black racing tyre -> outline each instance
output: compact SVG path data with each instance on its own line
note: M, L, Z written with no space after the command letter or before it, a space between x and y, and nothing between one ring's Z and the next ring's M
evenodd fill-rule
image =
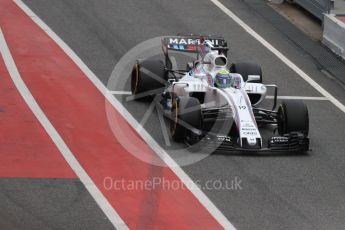
M303 101L299 100L291 100L287 101L283 101L281 105L279 106L278 111L278 131L279 135L282 135L287 134L293 132L299 132L304 133L304 135L308 136L309 130L309 118L307 106L305 105Z
M257 83L262 83L262 71L261 67L257 64L251 63L235 63L231 65L230 70L233 73L237 73L241 74L244 81L247 81L248 79L248 75L258 75L260 76L260 80L252 81L250 82Z
M137 97L140 98L147 98L160 92L159 88L163 93L166 81L166 76L165 67L163 61L159 60L137 60L133 68L131 76L131 89L132 95L142 94ZM147 95L144 93L147 92Z
M188 135L188 127L191 127L199 129L201 125L201 106L199 100L195 98L191 97L184 96L182 97L174 97L172 104L170 126L170 132L172 139L176 141L180 141L184 140L185 136Z

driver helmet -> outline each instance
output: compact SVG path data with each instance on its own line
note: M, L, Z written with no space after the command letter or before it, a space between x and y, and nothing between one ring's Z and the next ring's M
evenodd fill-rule
M231 87L233 79L232 78L229 71L225 69L219 71L218 72L215 77L214 82L215 82L215 86L219 88L226 88Z

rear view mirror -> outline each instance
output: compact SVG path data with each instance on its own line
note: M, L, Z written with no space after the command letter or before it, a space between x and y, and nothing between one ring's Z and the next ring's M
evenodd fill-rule
M247 83L248 82L255 81L259 81L260 79L260 75L248 75Z

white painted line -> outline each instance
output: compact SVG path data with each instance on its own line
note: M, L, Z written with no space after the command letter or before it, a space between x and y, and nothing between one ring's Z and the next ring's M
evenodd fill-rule
M88 78L104 96L117 110L122 112L122 116L131 125L133 129L137 130L139 126L138 122L134 118L126 109L109 91L97 77L83 62L65 42L54 32L29 8L20 0L13 0L36 24L47 33L74 62L83 72ZM201 190L187 174L183 170L153 138L145 130L141 130L141 135L144 140L170 168L179 178L184 184L189 185L185 187L192 188L190 191L224 229L235 229L235 228L213 203Z
M82 167L74 156L73 154L62 138L54 127L39 106L31 93L22 79L17 68L9 49L7 45L3 34L0 27L0 51L12 80L14 83L18 91L21 95L37 119L41 124L57 147L65 159L84 185L91 195L114 226L115 228L120 229L129 229L125 223L116 212Z
M324 101L328 101L329 99L325 97L313 97L297 96L278 96L277 99L295 100L309 100ZM266 99L274 99L274 96L266 96Z
M108 92L114 95L132 95L131 91L110 91Z
M273 46L238 17L218 0L209 0L213 3L227 15L232 19L246 31L281 60L283 62L299 75L302 78L306 81L322 95L328 99L330 101L337 107L342 111L345 113L345 106L321 86L309 76L301 69L297 66Z

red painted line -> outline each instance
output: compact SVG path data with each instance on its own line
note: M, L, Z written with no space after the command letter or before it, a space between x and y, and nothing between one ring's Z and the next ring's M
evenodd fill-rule
M23 177L28 178L76 178L76 176L70 168L50 138L30 110L16 89L8 73L0 54L0 177L13 178Z
M216 221L194 196L190 191L182 188L176 189L135 190L113 189L107 190L103 184L105 178L110 176L113 180L140 181L149 181L155 178L163 178L169 182L181 180L168 168L150 165L139 160L126 151L114 136L108 124L105 110L106 102L103 96L78 68L48 36L9 0L0 0L0 22L3 32L20 73L23 79L40 106L88 174L130 228L149 229L221 229L220 225ZM119 121L121 125L126 126L128 131L126 135L132 140L132 144L138 148L142 153L156 160L157 156L129 125L115 109L111 109L111 116Z
M336 16L336 19L337 17L340 21L345 22L345 16Z

